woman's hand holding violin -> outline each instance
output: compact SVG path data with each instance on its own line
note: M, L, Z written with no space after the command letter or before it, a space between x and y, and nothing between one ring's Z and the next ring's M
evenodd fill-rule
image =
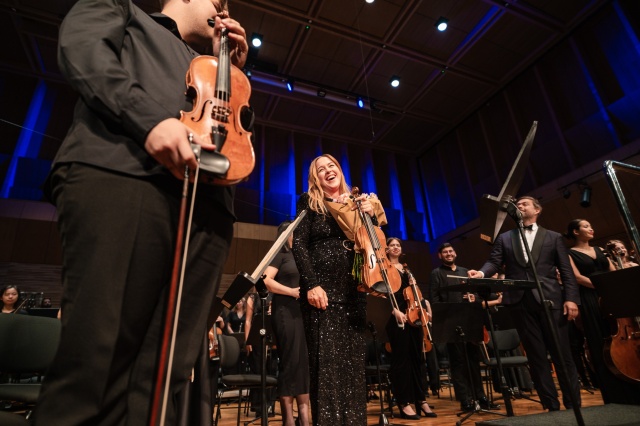
M359 196L354 200L357 201L361 201L360 205L360 209L363 213L367 213L370 217L374 217L374 209L372 204L369 200L367 195L365 194ZM356 210L359 208L355 204L353 208L352 206L352 210Z
M406 314L399 310L394 308L392 312L398 324L403 324L407 322L407 318Z

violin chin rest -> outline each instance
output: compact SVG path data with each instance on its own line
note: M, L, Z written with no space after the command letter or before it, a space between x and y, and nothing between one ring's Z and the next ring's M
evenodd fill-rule
M230 167L230 161L226 156L216 151L212 151L200 150L200 170L205 173L214 175L215 177L224 178Z

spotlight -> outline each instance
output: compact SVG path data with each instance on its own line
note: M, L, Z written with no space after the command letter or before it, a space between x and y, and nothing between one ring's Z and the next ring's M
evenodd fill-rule
M362 98L360 97L358 97L356 103L357 107L360 108L364 108L364 102Z
M585 186L582 190L580 205L585 208L590 207L591 203L591 199L592 191L591 187L587 186Z
M247 68L243 70L245 71L244 72L247 78L250 79L251 79L252 75L252 73L251 69Z
M400 84L400 79L399 77L394 75L395 76L392 76L389 82L392 87L397 88Z
M262 43L263 37L262 35L257 33L253 33L251 37L251 43L253 47L257 48L261 47Z
M365 3L371 4L375 1L373 0L364 0L367 2Z
M322 88L319 88L317 91L317 96L320 97L324 98L326 95L326 90Z
M293 92L294 88L294 80L292 79L287 79L285 84L287 89L289 92Z
M564 199L568 199L571 195L571 191L567 188L564 188L562 194L562 195Z
M438 30L438 31L442 32L446 30L448 26L448 19L443 17L441 17L436 21L435 25Z

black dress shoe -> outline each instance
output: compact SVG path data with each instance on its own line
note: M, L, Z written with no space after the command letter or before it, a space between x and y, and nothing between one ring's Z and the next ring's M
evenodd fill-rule
M419 414L415 414L411 415L404 412L404 408L409 406L412 404L405 404L400 407L400 415L402 419L417 420L421 419Z
M479 403L481 408L487 410L497 410L501 409L501 406L493 403L485 396L479 399Z
M471 412L475 410L475 406L474 402L470 400L466 400L461 402L461 411L466 412Z

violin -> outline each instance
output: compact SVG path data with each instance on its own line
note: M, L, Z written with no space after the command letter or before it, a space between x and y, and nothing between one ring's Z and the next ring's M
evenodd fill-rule
M216 323L209 332L209 355L211 360L215 360L219 359L219 344L218 335L221 335L223 333L217 323Z
M640 317L616 318L616 333L606 339L603 351L605 362L612 373L620 379L634 383L640 383ZM616 263L617 269L623 269L623 263L620 255L616 252L612 252L616 259Z
M249 81L245 74L231 63L229 56L228 29L222 29L219 58L204 55L193 58L186 76L187 95L192 99L193 109L189 112L181 111L180 121L199 135L203 140L215 145L215 151L199 150L201 174L200 179L205 183L224 186L236 184L246 179L255 166L255 155L251 141L254 114L248 102L251 92Z
M193 59L185 76L187 88L186 95L192 99L193 107L191 112L180 111L180 121L207 143L215 145L215 151L203 150L194 144L191 135L192 148L199 161L194 180L200 180L205 183L224 186L236 184L247 178L255 166L255 156L251 142L251 129L253 125L253 112L247 103L250 95L250 86L247 78L237 67L232 66L230 58L228 28L221 31L219 58L202 55ZM189 233L185 231L187 220L187 202L189 177L189 169L185 167L178 219L178 226L170 281L168 289L164 323L161 333L158 363L151 403L149 426L165 425L166 417L180 307L180 302L184 281L185 263ZM216 21L209 19L208 24L213 27ZM191 226L191 209L188 226Z
M355 246L364 259L361 269L361 282L358 287L358 291L367 292L378 297L388 297L393 309L399 309L394 293L400 290L401 284L401 278L397 269L393 267L386 255L387 249L385 235L379 227L374 226L370 216L361 210L361 201L357 199L356 203L362 224L355 232ZM360 193L358 187L352 187L352 198L356 200ZM404 324L398 323L399 328L404 328Z
M428 324L428 319L427 314L422 306L421 302L423 298L420 290L416 284L416 280L406 264L402 264L408 276L410 285L403 290L403 294L407 304L407 309L406 314L408 323L415 327L422 327L423 331L423 352L428 352L432 350L432 340Z

